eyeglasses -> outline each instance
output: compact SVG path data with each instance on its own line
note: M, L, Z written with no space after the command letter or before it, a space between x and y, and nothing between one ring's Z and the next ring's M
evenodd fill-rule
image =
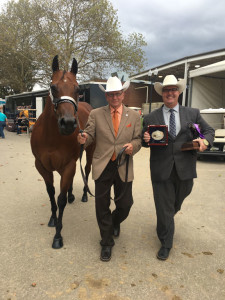
M166 88L161 91L164 93L166 93L178 91L178 88L175 88L167 89Z
M122 91L118 93L106 93L107 96L111 98L118 97L120 97L123 93L123 91Z

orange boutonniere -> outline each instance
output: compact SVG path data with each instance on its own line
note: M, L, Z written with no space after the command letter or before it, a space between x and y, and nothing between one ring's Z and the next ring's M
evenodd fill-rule
M131 127L131 123L130 123L125 127Z

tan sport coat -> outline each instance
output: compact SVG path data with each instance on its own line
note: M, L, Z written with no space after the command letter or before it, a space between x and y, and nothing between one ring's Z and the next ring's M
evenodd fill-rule
M116 138L115 134L112 121L110 109L109 105L102 107L98 108L91 111L87 124L84 131L89 135L86 141L85 146L86 147L90 144L95 141L96 145L93 157L92 168L92 179L97 180L107 165L112 156L112 155L115 150L117 156L119 152L127 142L133 144L133 154L129 160L128 177L128 181L132 181L134 177L133 170L133 155L139 151L141 147L141 123L139 114L135 111L128 108L123 105L123 110L120 123L118 133ZM119 174L122 181L125 181L126 164L123 164L119 169Z

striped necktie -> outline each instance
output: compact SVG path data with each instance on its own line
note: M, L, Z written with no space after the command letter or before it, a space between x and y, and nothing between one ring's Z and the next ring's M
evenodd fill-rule
M113 111L112 120L115 133L115 136L117 136L119 125L118 111L116 110ZM111 159L113 162L116 158L116 156L115 152L114 152Z
M170 115L169 126L169 130L170 134L174 136L175 138L176 136L176 129L175 116L174 109L170 109L169 112L170 110Z

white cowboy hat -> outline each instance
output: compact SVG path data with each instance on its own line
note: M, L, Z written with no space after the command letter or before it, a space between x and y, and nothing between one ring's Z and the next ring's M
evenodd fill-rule
M186 82L185 79L182 79L178 81L174 75L168 75L164 78L163 83L157 82L154 84L154 88L156 92L160 95L162 95L162 91L164 87L169 86L177 86L180 93L182 93L184 90L186 86Z
M127 90L130 84L130 81L127 81L122 85L121 81L115 76L114 77L110 77L107 82L106 85L106 89L100 84L99 83L99 88L104 92L110 92L123 90L123 91Z

